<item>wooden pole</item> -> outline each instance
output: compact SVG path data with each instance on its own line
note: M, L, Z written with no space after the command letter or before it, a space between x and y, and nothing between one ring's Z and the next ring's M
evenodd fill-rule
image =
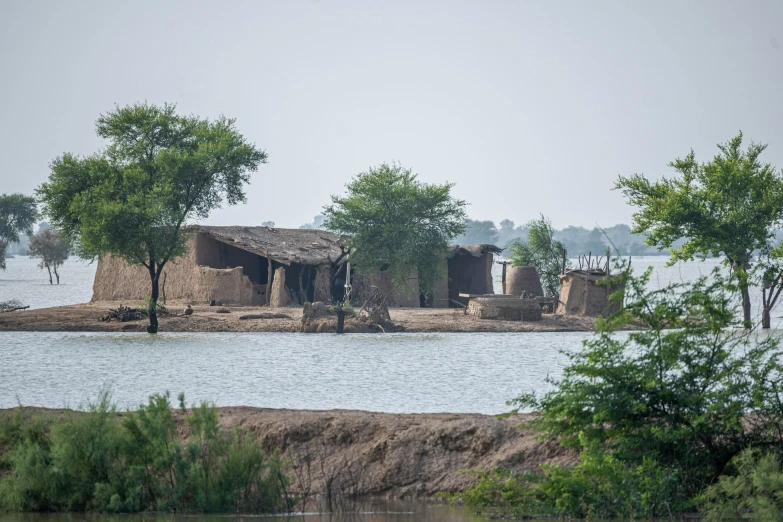
M505 296L506 292L506 283L507 265L507 261L503 261L502 264L502 292Z

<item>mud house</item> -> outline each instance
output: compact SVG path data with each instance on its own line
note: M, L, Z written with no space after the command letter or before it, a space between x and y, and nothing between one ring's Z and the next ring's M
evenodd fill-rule
M160 280L161 299L249 306L298 304L317 301L330 302L343 296L346 273L346 253L339 235L321 230L232 226L228 227L200 226L189 240L185 255L166 265ZM389 302L390 306L431 307L449 307L460 293L493 294L491 272L493 255L502 250L492 245L452 246L452 257L445 261L449 277L429 296L419 295L416 274L412 274L406 289L394 292ZM93 291L93 301L139 300L150 294L149 274L143 266L131 266L116 257L102 257L98 262ZM352 274L353 298L360 301L367 298L377 288L382 292L393 288L384 272L370 276Z

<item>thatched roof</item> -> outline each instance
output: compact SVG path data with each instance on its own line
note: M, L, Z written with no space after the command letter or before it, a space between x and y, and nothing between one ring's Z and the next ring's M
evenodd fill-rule
M474 245L450 245L451 253L454 255L470 255L474 257L480 257L487 253L497 254L501 253L503 249L491 244L478 244Z
M324 230L271 228L263 226L250 227L244 226L200 226L199 230L214 239L287 265L292 263L314 265L334 262L342 255L341 236ZM487 253L500 254L503 249L491 244L463 245L451 245L450 250L453 255L470 255L478 258Z
M214 239L287 265L293 263L315 265L332 262L338 259L342 253L340 235L321 230L272 228L263 226L250 227L236 226L200 226L199 230Z

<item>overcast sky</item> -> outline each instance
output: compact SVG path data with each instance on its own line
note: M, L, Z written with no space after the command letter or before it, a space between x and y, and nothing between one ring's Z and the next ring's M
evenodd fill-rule
M453 182L455 195L468 201L471 218L524 222L544 212L556 225L608 226L629 221L632 211L612 186L617 175L637 172L656 177L670 173L666 163L694 149L699 160L713 157L716 145L743 130L747 139L770 143L763 159L783 168L783 1L475 1L179 1L59 1L1 0L0 5L0 56L2 115L0 122L0 192L31 192L48 177L48 162L65 151L89 155L102 145L94 133L94 120L116 104L175 102L181 111L212 118L221 114L236 118L239 131L270 155L248 188L248 204L215 211L207 223L255 225L270 219L287 228L309 222L354 175L384 161L398 160L429 183Z

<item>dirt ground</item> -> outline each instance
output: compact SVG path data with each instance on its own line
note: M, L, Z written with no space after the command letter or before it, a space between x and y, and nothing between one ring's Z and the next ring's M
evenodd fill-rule
M159 331L188 332L299 332L302 310L300 306L279 308L193 305L194 313L190 316L183 316L184 304L169 304L168 309L171 313L159 316ZM392 308L390 312L391 319L403 332L551 332L590 331L594 329L593 318L545 314L540 322L524 322L480 319L463 313L461 309ZM0 331L93 331L100 332L123 331L146 331L146 320L123 322L116 321L104 322L99 320L108 310L117 308L121 302L93 302L89 303L51 308L28 310L0 314ZM261 316L255 318L241 319L248 315Z
M323 491L326 477L333 487L359 491L363 494L393 498L430 497L440 492L461 492L475 485L476 476L464 470L513 469L519 471L538 471L540 464L574 465L577 461L576 455L555 443L538 440L530 430L518 427L532 414L510 416L504 419L478 414L394 414L347 410L320 411L224 407L218 409L222 426L231 429L237 428L261 441L268 455L278 449L287 464L293 492L315 494ZM183 414L177 411L175 415L180 436L186 434ZM25 409L26 413L63 414L63 410ZM0 410L0 416L8 414L13 410Z

